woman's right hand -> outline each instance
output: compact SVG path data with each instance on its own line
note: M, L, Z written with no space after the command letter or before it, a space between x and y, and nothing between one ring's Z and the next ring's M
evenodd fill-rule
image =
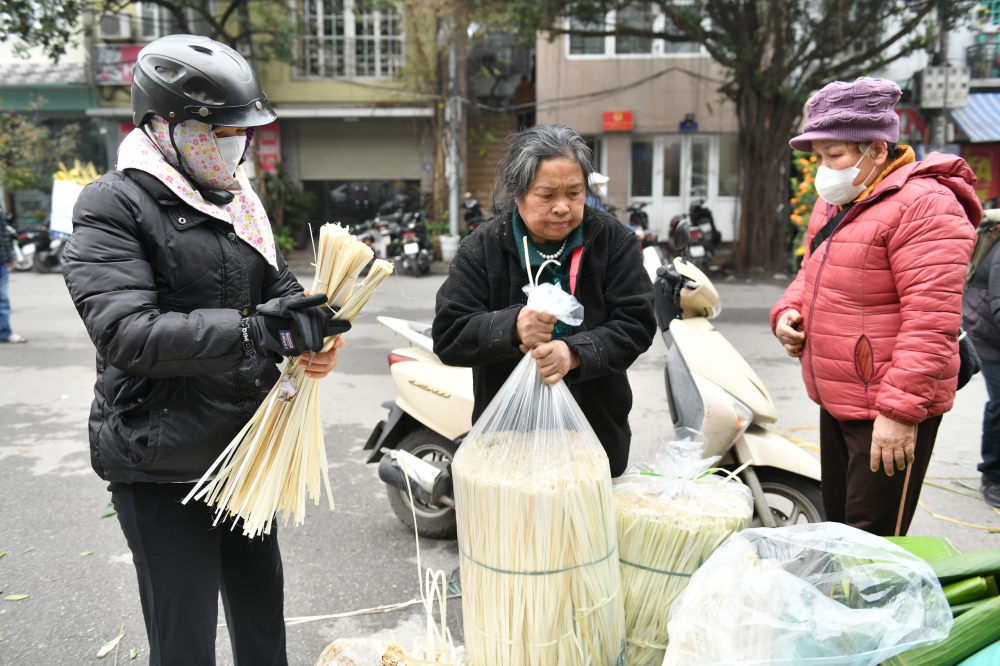
M775 331L776 336L781 344L785 347L789 356L799 358L802 354L804 345L806 338L806 332L796 329L802 325L803 318L799 312L793 308L783 313L778 319Z
M516 330L518 339L520 343L519 348L522 353L526 353L541 344L551 341L552 335L557 318L553 315L537 311L527 307L523 307L518 314Z

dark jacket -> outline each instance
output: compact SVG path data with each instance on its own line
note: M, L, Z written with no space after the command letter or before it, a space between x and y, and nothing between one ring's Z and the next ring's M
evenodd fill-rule
M232 226L188 207L153 176L132 169L109 173L85 187L74 209L74 232L63 253L64 274L71 296L97 349L97 380L89 424L92 466L104 480L124 482L162 482L197 480L251 417L279 376L273 357L245 358L241 352L240 315L254 312L257 303L302 290L279 253L277 271L259 253L235 235Z
M13 245L14 240L13 235L9 232L7 223L2 209L0 209L0 264L6 264L14 262L16 258Z
M963 327L970 337L981 360L996 362L1000 360L1000 255L998 242L980 262L972 281L965 291L963 298Z
M584 307L584 323L563 339L580 360L580 365L564 378L607 453L613 477L621 475L627 464L631 433L627 420L633 400L625 370L651 345L656 326L653 308L654 295L634 233L609 214L586 207L583 221L584 247L575 295ZM515 244L511 221L494 219L473 231L463 242L449 269L449 276L438 292L433 330L434 351L446 365L473 367L475 404L472 421L476 421L522 358L515 341L517 316L527 299L522 289L529 281Z

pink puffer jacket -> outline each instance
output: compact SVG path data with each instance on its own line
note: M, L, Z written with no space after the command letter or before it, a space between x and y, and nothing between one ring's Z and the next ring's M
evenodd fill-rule
M976 178L964 159L932 152L924 161L903 166L886 176L871 195L854 206L831 237L806 258L795 280L771 311L772 331L782 313L793 308L801 313L807 337L801 364L809 397L839 420L872 420L880 414L906 424L915 424L952 409L959 367L957 335L961 322L963 284L982 210L972 186ZM807 247L837 209L819 200L809 220Z

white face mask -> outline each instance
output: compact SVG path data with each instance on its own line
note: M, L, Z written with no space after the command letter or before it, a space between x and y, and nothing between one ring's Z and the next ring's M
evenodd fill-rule
M228 172L234 174L245 151L246 143L246 136L235 135L231 137L216 137L216 142Z
M815 180L815 185L818 195L831 205L844 205L856 199L867 187L867 181L875 171L877 165L874 165L871 172L859 186L853 184L860 171L857 167L868 153L870 146L855 165L841 170L835 170L822 165L818 168Z

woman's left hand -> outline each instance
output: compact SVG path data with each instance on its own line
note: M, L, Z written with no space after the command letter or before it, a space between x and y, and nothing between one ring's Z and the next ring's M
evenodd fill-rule
M916 426L903 424L880 415L874 420L870 458L870 470L877 473L881 462L887 476L893 476L894 471L893 464L901 471L905 469L907 464L912 464L914 460Z
M570 349L566 343L560 340L543 343L534 348L531 353L546 383L554 384L561 380L566 374L580 365L579 359Z

